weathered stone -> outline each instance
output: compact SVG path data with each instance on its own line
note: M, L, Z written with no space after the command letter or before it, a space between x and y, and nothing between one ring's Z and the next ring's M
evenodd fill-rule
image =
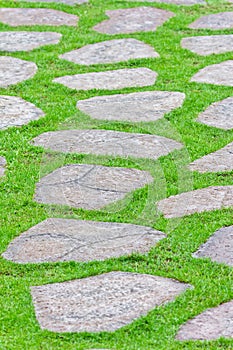
M224 53L229 51L233 51L233 35L214 35L210 36L200 36L183 38L181 42L181 46L191 51L200 55L205 56L213 54L217 54Z
M85 46L59 56L60 58L82 65L87 65L107 63L112 63L116 62L127 61L130 59L144 58L159 57L159 55L151 46L144 43L138 40L130 38L124 39L119 39L101 42Z
M152 2L165 3L179 5L189 6L202 4L206 4L206 1L204 0L146 0L146 2ZM137 0L137 2L145 2L145 0ZM127 0L130 1L136 1L134 0Z
M138 188L142 188L147 184L153 182L153 178L148 172L135 169L108 167L86 164L71 164L60 168L54 171L40 180L36 187L36 191L35 200L40 203L47 203L67 205L78 208L90 209L99 209L113 202L124 198L126 194Z
M127 87L140 87L153 85L155 82L157 77L157 73L147 68L134 68L132 69L122 69L110 71L89 73L83 74L79 74L67 76L56 78L52 81L60 83L70 88L78 90L84 90L99 89L108 90L121 89Z
M9 85L13 85L33 77L37 71L37 67L35 63L7 56L1 56L0 59L0 87L8 87Z
M65 282L31 287L31 291L37 319L42 329L46 329L56 332L91 332L114 331L130 323L141 316L145 315L152 309L162 304L172 301L177 296L185 291L190 285L178 282L178 281L162 277L144 274L121 272L116 271L97 276Z
M79 4L88 3L89 0L24 0L22 1L29 2L38 2L36 3L40 2L53 3L62 3L68 5L74 5Z
M137 8L120 9L116 10L106 11L106 14L110 19L102 22L96 25L93 29L101 33L111 34L128 33L141 32L150 31L154 31L166 21L175 15L172 12L152 7L135 7Z
M31 103L27 102L19 97L10 96L6 96L2 95L4 96L0 96L0 129L5 129L12 126L18 126L26 124L32 120L36 120L45 115L42 110L36 107Z
M222 12L220 13L207 15L200 18L195 21L189 25L189 28L196 29L208 29L217 30L233 28L233 12Z
M6 159L4 157L0 156L0 177L2 177L4 175L6 163Z
M200 189L189 192L182 193L178 195L169 197L158 202L158 210L162 212L166 218L182 217L183 216L206 211L210 211L220 209L228 208L233 206L233 186L215 186L211 187Z
M177 92L157 91L149 91L147 92L139 92L127 94L121 94L106 96L98 96L85 100L78 101L77 106L81 111L89 115L94 119L113 120L137 122L146 122L155 121L163 117L165 113L167 113L176 108L181 107L185 97L185 94Z
M86 262L96 260L102 260L110 258L128 255L134 252L145 253L149 251L152 246L157 244L159 240L164 239L166 235L149 227L118 223L85 221L68 219L62 219L50 218L29 229L13 241L3 255L4 258L18 263L36 263L66 261L75 261Z

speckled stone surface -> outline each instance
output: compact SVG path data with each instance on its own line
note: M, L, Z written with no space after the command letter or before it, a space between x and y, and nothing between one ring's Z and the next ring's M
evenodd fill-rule
M190 6L199 4L201 5L206 4L206 1L204 0L145 0L137 0L137 2L152 2L165 3L170 4L181 5ZM136 1L134 0L127 0L130 1Z
M98 96L85 100L78 101L77 106L78 109L95 119L112 120L139 122L148 122L157 120L163 118L164 114L182 106L182 104L185 98L185 94L177 92L157 91L149 91L147 92L139 92L127 94L120 94L108 96Z
M4 157L0 156L0 177L2 177L4 175L6 163L6 159Z
M233 12L220 12L222 13L212 14L201 17L189 25L189 28L196 29L208 29L217 30L233 28Z
M79 4L88 3L89 0L24 0L22 1L29 2L35 2L39 3L37 2L54 3L59 3L57 4L62 3L68 5L74 5L78 4L79 6Z
M94 26L94 30L101 33L112 34L129 33L150 31L154 31L166 21L175 15L172 12L152 7L137 7L135 8L131 8L106 11L106 14L110 19L104 21Z
M211 187L200 189L189 192L182 193L162 200L158 202L158 210L164 214L164 217L168 218L181 217L187 215L220 209L232 207L233 205L233 186L215 186Z
M109 273L87 278L60 283L48 284L49 285L31 287L31 291L37 319L42 329L47 329L54 332L89 332L114 331L130 323L141 316L146 314L155 307L173 300L191 286L171 279L151 275L113 271Z
M40 203L47 203L67 205L78 208L90 209L99 209L113 202L124 198L126 194L136 189L141 188L154 181L149 172L135 169L109 167L86 164L70 164L62 167L42 178L36 186L35 200Z
M200 55L205 56L213 54L218 54L233 51L233 35L228 34L230 35L221 35L203 36L199 36L183 38L181 42L181 46L184 48L188 49L193 52Z

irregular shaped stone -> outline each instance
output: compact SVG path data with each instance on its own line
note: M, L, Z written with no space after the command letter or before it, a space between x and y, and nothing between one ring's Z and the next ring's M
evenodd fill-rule
M162 200L158 202L158 210L162 212L165 218L169 218L180 217L187 215L220 209L228 208L233 206L233 186L213 186L211 187L205 188L179 194Z
M127 61L131 59L159 57L159 55L151 46L144 43L138 40L130 38L124 39L119 39L101 42L89 45L87 45L76 50L74 50L59 56L60 58L82 65L87 65L109 63L119 62L123 61Z
M3 176L5 171L6 159L4 157L0 156L0 177L2 177Z
M8 87L9 85L13 85L33 77L37 71L37 67L35 63L7 56L1 56L0 59L0 87Z
M113 202L124 198L126 194L136 189L141 188L154 181L152 177L147 171L142 171L135 169L108 167L86 164L71 164L60 168L42 178L36 187L36 191L35 200L40 203L47 203L67 205L78 208L82 208L90 210L95 209L99 209Z
M199 36L183 38L181 42L181 46L195 53L200 55L205 56L213 54L218 54L233 51L233 35L214 35L210 36Z
M196 29L208 29L217 30L233 28L233 12L222 12L220 13L207 15L201 17L189 25L189 28Z
M101 33L111 34L128 33L141 32L150 31L154 31L166 21L175 15L172 12L152 7L137 7L135 8L131 8L106 11L106 15L111 18L102 22L93 27L94 30Z
M233 338L233 301L231 301L220 305L214 308L208 309L204 312L192 319L182 326L177 335L176 339L181 340L212 340L217 339L221 337L228 338Z
M136 87L149 86L154 84L157 77L157 73L147 68L135 68L131 69L122 69L110 71L89 73L66 76L55 78L52 82L57 82L62 84L70 88L78 90L86 90L99 89L108 90L121 89L127 87Z
M2 95L4 96L0 96L0 129L5 129L12 126L18 126L26 124L33 120L37 120L44 115L43 111L32 104L18 97L10 96L6 96Z
M42 329L47 329L54 332L91 332L114 331L130 323L141 316L145 315L151 310L157 306L174 300L178 296L191 286L168 278L144 274L131 273L114 271L102 275L59 283L31 287L31 291L37 319Z
M38 2L55 3L62 3L68 5L74 5L79 4L88 3L89 0L24 0L22 1L31 2Z
M165 3L179 5L189 6L202 4L206 4L206 1L204 0L146 0L146 2L152 2ZM145 0L137 0L137 2L145 2ZM136 1L134 0L127 0L130 1Z
M77 106L81 111L89 115L94 119L113 120L137 122L146 122L155 121L163 117L165 113L167 113L176 108L181 107L185 97L185 94L178 92L156 91L149 91L147 92L139 92L127 94L119 94L107 96L98 96L84 100L78 101Z
M5 259L20 263L39 263L46 262L75 261L86 262L96 260L102 260L110 258L128 255L134 252L145 253L149 251L152 246L158 244L156 243L167 236L163 233L155 230L149 227L118 223L85 221L68 219L62 219L50 218L29 229L11 242L5 253L2 254Z

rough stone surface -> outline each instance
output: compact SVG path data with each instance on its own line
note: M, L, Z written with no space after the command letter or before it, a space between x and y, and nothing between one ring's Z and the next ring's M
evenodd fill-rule
M130 323L141 316L146 314L152 309L159 305L172 301L177 296L191 286L171 279L150 275L115 271L97 276L60 283L56 283L42 286L31 287L32 296L35 307L36 316L42 329L46 329L57 332L89 332L114 331Z
M84 90L99 89L108 90L121 89L127 87L140 87L153 85L155 82L157 77L157 73L147 68L133 68L131 69L122 69L110 71L81 74L60 77L53 80L54 81L62 84L70 88L78 90Z
M217 30L233 28L233 12L222 12L220 13L207 15L200 18L195 21L189 25L189 28L196 29L210 29Z
M60 58L82 65L87 65L107 63L112 63L116 62L127 61L130 59L144 58L159 57L159 55L151 46L144 43L138 40L130 38L124 39L119 39L101 42L85 46L59 56Z
M47 262L70 261L77 261L86 262L94 260L103 260L109 258L128 255L134 252L145 253L160 240L167 236L163 233L148 227L126 224L106 222L97 222L66 219L60 219L50 218L33 227L15 239L9 246L7 250L3 255L4 258L18 263L36 263Z
M106 14L110 19L102 22L96 25L93 29L101 33L111 34L128 33L141 32L150 31L154 31L166 21L175 15L172 12L151 7L137 7L135 8L121 9L109 11L106 11Z
M6 96L2 95L0 98L0 129L5 129L12 126L18 126L26 124L32 120L36 120L45 115L40 108L36 108L33 104L26 101L18 97L10 96Z
M77 103L77 107L83 112L89 115L94 119L113 120L136 122L146 122L155 121L163 117L165 113L167 113L176 108L180 108L185 98L185 94L177 92L157 91L150 91L146 92L139 92L127 94L119 94L115 95L94 97L86 100L82 100Z
M24 0L22 1L29 2L38 2L36 3L40 2L53 3L62 3L68 5L74 5L79 4L88 3L89 0Z
M206 1L204 0L146 0L146 2L152 2L165 3L179 5L184 5L188 6L200 4L206 4ZM145 0L137 0L137 2L145 2ZM134 0L127 0L130 1L136 1Z
M6 159L4 157L0 156L0 177L2 177L4 175L6 163Z
M7 56L1 56L0 59L0 87L8 87L9 85L13 85L33 77L37 71L37 67L35 63Z
M193 52L200 55L205 56L213 54L218 54L233 51L233 35L214 35L210 36L200 36L183 38L181 42L181 46L184 48L188 49Z
M158 210L162 212L166 218L181 217L183 216L206 211L210 211L219 209L228 208L233 206L233 186L215 186L196 190L190 192L186 192L178 195L167 198L158 202Z
M108 167L86 164L72 164L60 168L54 171L40 180L36 187L36 191L35 200L40 203L48 203L68 205L76 208L93 209L99 209L113 202L124 198L126 194L138 188L142 188L147 184L153 182L153 178L148 172L135 169Z

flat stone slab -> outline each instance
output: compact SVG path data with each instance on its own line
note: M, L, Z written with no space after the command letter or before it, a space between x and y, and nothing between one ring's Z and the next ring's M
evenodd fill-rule
M84 100L78 101L77 106L78 109L95 119L127 121L132 122L146 122L155 121L164 117L164 114L182 106L182 104L185 98L185 94L178 92L156 91L149 91L147 92L139 92L127 94L119 94L107 96L99 96Z
M0 177L2 177L4 175L6 163L6 159L4 157L0 156Z
M189 28L196 29L208 29L217 30L233 28L233 12L222 12L220 13L207 15L201 17L189 25Z
M10 96L4 96L3 94L0 98L0 129L5 129L9 127L16 126L20 126L28 123L33 120L37 120L44 115L43 111L32 104L18 97Z
M68 5L74 5L79 4L88 3L89 0L24 0L22 1L29 2L35 2L39 3L37 2L53 3L62 3Z
M190 6L199 4L202 5L202 4L206 4L206 1L204 0L146 0L146 2L150 2L165 3L179 5ZM137 0L137 2L145 2L145 0ZM136 1L134 0L127 0L130 1Z
M60 219L50 218L29 229L14 240L3 254L3 258L19 263L32 263L72 261L86 262L96 260L104 260L110 258L128 255L134 252L141 253L146 253L162 239L167 236L163 233L148 227L126 224L106 222L101 222L85 221L69 219Z
M55 78L52 82L57 82L62 84L70 88L78 90L87 90L98 89L109 90L120 89L128 87L137 87L150 86L154 84L157 77L157 73L147 68L134 68L130 69L122 69L110 71L89 73L66 76Z
M97 276L59 283L31 287L31 291L37 319L42 329L47 329L54 332L91 332L114 331L130 323L136 319L147 314L149 311L158 306L174 300L178 296L191 286L171 279L150 275L115 271Z
M106 15L111 18L100 23L93 27L94 30L101 33L111 34L128 33L154 31L165 22L170 18L174 16L172 12L152 7L135 7L137 8L120 9L116 10L106 11Z
M76 50L74 50L59 56L60 58L82 65L87 65L109 63L119 62L123 61L127 61L131 59L159 57L159 54L150 46L141 41L135 39L129 38L124 39L119 39L101 42L89 45L87 45Z
M231 51L233 51L233 35L214 35L210 36L200 36L183 38L181 42L181 46L199 55L206 56L213 54L219 54Z
M41 179L36 188L35 200L40 203L46 203L66 205L78 208L82 208L90 210L95 209L99 209L113 202L124 198L126 194L136 189L141 188L154 181L149 172L135 169L108 167L86 164L72 164L61 167Z
M1 56L0 59L0 87L4 88L18 83L31 78L34 76L37 70L37 67L35 63L7 56Z
M189 192L187 192L164 199L158 202L158 210L162 212L165 218L169 218L180 217L187 215L220 209L229 208L233 206L233 186L213 186L206 188L200 189Z

